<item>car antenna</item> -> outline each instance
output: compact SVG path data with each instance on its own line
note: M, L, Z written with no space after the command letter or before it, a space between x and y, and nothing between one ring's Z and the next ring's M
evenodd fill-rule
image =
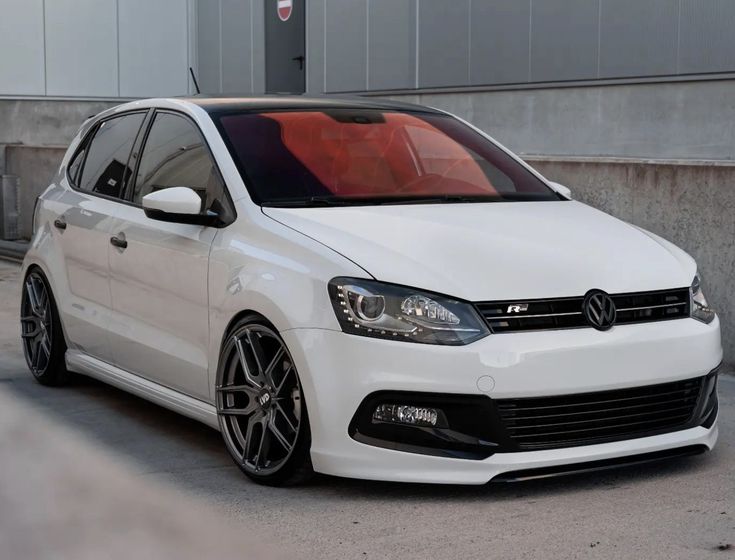
M190 74L192 78L197 94L201 94L201 93L195 74L192 67L189 67Z

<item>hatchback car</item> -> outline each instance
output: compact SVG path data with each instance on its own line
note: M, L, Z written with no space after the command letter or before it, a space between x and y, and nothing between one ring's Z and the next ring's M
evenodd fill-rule
M548 181L478 129L442 111L402 103L364 99L268 96L256 98L191 98L147 100L124 104L86 121L72 143L53 182L36 203L33 240L24 262L21 320L25 354L32 373L43 384L62 384L74 372L94 377L219 429L235 462L251 478L265 484L293 484L316 472L357 478L438 483L486 483L601 468L712 449L717 437L717 370L722 354L718 318L704 299L695 261L668 241L573 200L568 189Z

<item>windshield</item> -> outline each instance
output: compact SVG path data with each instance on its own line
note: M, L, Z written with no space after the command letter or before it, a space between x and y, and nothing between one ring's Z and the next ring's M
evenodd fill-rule
M321 206L330 205L561 200L559 196L499 147L456 119L431 113L336 109L225 114L215 119L256 204L275 206Z

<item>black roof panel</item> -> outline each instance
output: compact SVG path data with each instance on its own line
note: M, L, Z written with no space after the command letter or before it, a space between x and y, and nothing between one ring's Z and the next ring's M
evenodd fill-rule
M436 113L440 111L419 105L379 98L331 95L314 96L298 95L279 95L275 94L258 96L225 96L199 95L180 98L198 105L211 114L238 111L298 110L331 109L367 109L427 112Z

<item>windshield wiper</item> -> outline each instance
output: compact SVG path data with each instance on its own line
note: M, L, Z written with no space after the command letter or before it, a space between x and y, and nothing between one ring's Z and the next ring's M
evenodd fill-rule
M394 205L427 204L460 203L475 203L503 201L504 197L488 195L448 195L429 195L425 196L417 195L369 197L342 197L314 196L305 198L277 200L265 202L262 206L279 207L312 207L347 206Z
M264 202L262 206L279 207L316 207L339 206L347 206L360 204L359 199L353 201L349 199L343 198L323 196L314 196L306 198L277 200Z
M424 197L420 196L406 197L386 197L374 203L384 205L398 205L421 204L463 203L472 203L493 202L502 201L503 197L486 195L475 196L459 195L441 195L437 196L428 196Z

